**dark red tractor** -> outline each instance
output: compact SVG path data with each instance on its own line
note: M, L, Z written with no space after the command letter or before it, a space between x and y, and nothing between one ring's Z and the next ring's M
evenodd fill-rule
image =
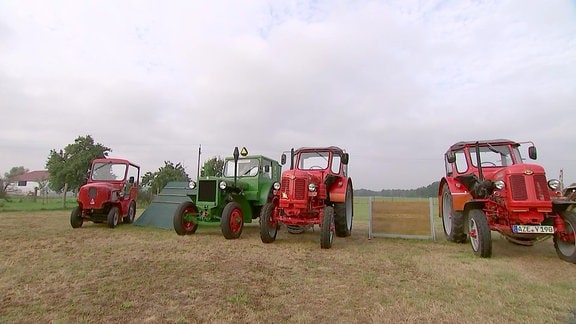
M527 150L529 159L535 160L537 156L535 145L530 142L520 143L504 139L491 140L460 142L456 143L449 148L445 155L446 176L441 179L439 190L439 214L442 219L445 235L449 241L464 243L469 239L474 253L481 257L492 257L492 244L491 231L496 231L511 243L527 246L532 246L535 242L552 237L557 254L561 259L576 264L576 246L575 241L576 213L574 209L575 202L562 195L559 180L547 180L543 166L526 163L521 153L521 144L529 144Z
M139 174L140 170L139 166L123 159L107 158L93 160L86 184L81 187L79 191L77 200L78 204L72 211L70 221L72 227L77 228L81 227L84 221L91 221L97 223L107 223L108 227L113 228L119 224L120 220L124 223L131 223L134 221L136 212L136 203L139 187Z
M321 248L330 248L333 242L334 234L339 237L346 237L351 235L353 215L353 192L352 181L349 177L347 168L349 160L349 154L337 147L329 147L291 149L290 169L282 173L281 182L273 183L273 201L264 205L260 214L260 228L261 240L265 243L272 243L276 238L277 232L281 225L286 225L289 230L294 233L301 232L297 229L303 229L319 225L321 237L320 242ZM281 163L286 164L286 154L282 154Z

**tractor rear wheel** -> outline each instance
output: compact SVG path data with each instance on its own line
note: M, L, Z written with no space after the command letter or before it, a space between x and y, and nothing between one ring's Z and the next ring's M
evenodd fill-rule
M473 209L468 212L469 220L468 227L471 245L474 253L476 255L483 258L487 258L491 257L492 253L492 247L491 232L485 214L482 210L478 209Z
M557 232L554 236L553 240L554 242L554 246L558 255L562 260L573 263L576 263L576 242L575 238L576 232L576 213L571 211L565 211L562 216L565 224L565 233Z
M136 211L136 203L133 201L131 201L129 207L127 215L124 217L123 218L123 223L128 224L130 224L134 222Z
M119 219L119 211L118 207L115 206L111 208L107 216L107 223L109 228L114 228L118 225Z
M83 224L82 212L80 206L76 206L72 211L71 214L70 221L72 228L80 228Z
M341 237L347 237L351 235L352 226L353 218L353 194L352 183L348 181L345 198L345 202L341 203L334 203L334 208L335 218L334 220L335 224L336 236Z
M198 228L198 224L194 221L190 220L185 216L188 214L192 214L197 215L198 212L196 206L190 201L185 201L179 205L173 216L173 226L175 230L178 235L187 235L194 234Z
M224 208L222 213L221 224L221 230L223 234L226 239L237 239L241 235L243 228L243 213L240 204L233 201L226 204Z
M453 209L453 204L452 195L448 186L448 184L444 184L442 192L442 207L440 211L442 219L444 232L446 237L448 241L459 243L465 243L467 238L464 227L465 227L464 218L462 212L455 212Z
M331 248L333 241L335 232L334 215L334 208L331 206L325 206L323 210L321 229L321 248L326 249Z
M260 233L261 239L263 243L269 243L273 242L276 238L277 234L277 228L278 226L276 222L272 219L273 213L275 207L273 203L267 203L262 207L259 219L260 225Z

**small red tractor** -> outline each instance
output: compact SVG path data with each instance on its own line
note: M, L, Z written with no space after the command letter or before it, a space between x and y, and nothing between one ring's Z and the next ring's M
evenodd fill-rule
M70 223L73 228L78 228L82 226L84 221L91 221L95 223L100 223L107 222L108 227L112 228L116 227L121 219L123 223L131 223L135 220L137 195L139 188L139 176L140 170L139 166L123 159L109 158L94 159L88 175L87 183L80 188L77 199L78 205L71 211Z
M319 224L321 231L320 246L325 249L331 248L333 242L334 234L339 237L346 237L351 235L353 215L353 194L352 179L348 177L347 167L349 160L349 154L337 147L328 147L291 149L290 169L282 172L281 181L273 183L273 196L272 201L264 205L260 214L260 233L262 242L271 243L276 239L277 231L283 223L293 233L298 233L300 228L308 228ZM286 154L281 155L281 164L286 164Z
M560 180L547 180L544 168L540 165L525 163L520 150L522 144L529 144L527 148L529 158L533 160L537 158L536 148L532 142L519 143L505 139L458 142L451 146L445 154L446 176L440 181L439 192L439 214L443 222L444 233L450 242L464 243L469 239L475 255L486 258L492 256L492 244L491 231L499 232L509 242L520 245L531 246L536 242L553 236L554 245L559 258L567 262L576 263L576 247L575 240L576 218L575 202L563 197L560 188Z

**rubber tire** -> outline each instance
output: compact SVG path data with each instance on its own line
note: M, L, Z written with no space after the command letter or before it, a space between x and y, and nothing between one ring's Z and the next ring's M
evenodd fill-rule
M221 220L221 229L223 236L227 239L235 239L239 238L242 232L244 223L242 210L241 205L237 202L232 201L226 204L223 210Z
M275 207L273 203L266 203L262 208L260 214L259 220L260 226L260 236L263 243L271 243L275 240L277 235L278 229L277 223L273 219L273 213Z
M323 210L321 229L321 235L320 244L322 249L328 249L332 247L335 232L334 215L334 208L331 206L325 206Z
M76 206L71 212L70 221L72 228L78 228L82 227L83 223L82 212L80 206Z
M109 228L115 228L118 224L120 216L119 213L120 213L118 207L115 206L110 209L110 210L107 217L107 224Z
M572 263L576 263L576 242L565 242L560 239L556 233L553 239L556 251L559 258L565 261ZM576 213L572 211L566 211L561 215L565 223L566 232L574 237L576 234Z
M336 236L341 237L347 237L351 235L353 219L353 194L352 183L349 181L347 186L345 198L345 202L341 203L334 203L335 223L335 230Z
M466 243L467 238L467 234L465 231L465 224L464 217L462 212L456 212L453 210L452 199L452 195L449 188L447 184L444 184L442 191L442 207L440 210L440 217L442 218L443 228L446 238L449 241L457 243Z
M123 218L123 223L128 224L129 224L133 223L135 219L136 209L136 205L135 201L131 201L129 207L127 215L124 217Z
M174 213L173 218L173 225L174 229L178 235L190 235L195 233L198 227L198 224L194 222L189 222L184 219L184 215L187 213L197 213L197 209L193 202L189 201L184 201L186 202L181 203L178 207Z
M473 209L468 212L469 218L468 227L470 238L472 248L475 255L484 258L490 258L492 254L492 248L491 231L489 227L485 213L479 209Z

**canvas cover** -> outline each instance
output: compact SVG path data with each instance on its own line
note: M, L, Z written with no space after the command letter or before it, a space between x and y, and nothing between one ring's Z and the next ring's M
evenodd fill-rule
M137 226L143 226L156 227L166 229L174 229L173 224L173 217L174 213L180 204L185 201L192 201L188 195L196 194L196 190L188 188L188 182L169 182L160 192L145 211L137 218L133 224Z

